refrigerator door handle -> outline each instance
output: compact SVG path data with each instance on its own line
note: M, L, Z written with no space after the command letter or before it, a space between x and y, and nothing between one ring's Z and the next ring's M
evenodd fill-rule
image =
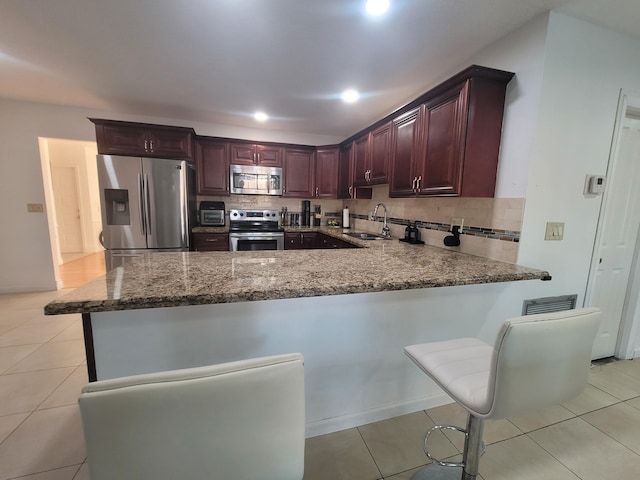
M148 175L144 174L143 188L144 196L144 202L146 218L146 232L149 237L152 231L151 218L150 206L151 204L150 200Z
M144 180L142 174L138 174L138 197L140 209L141 222L141 226L142 234L146 236L146 209L144 195Z

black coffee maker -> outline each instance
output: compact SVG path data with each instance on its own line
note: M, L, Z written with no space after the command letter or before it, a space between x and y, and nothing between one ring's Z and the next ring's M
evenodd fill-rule
M400 239L404 242L414 244L424 244L424 242L420 240L420 233L415 223L410 223L405 229L405 234L404 239Z

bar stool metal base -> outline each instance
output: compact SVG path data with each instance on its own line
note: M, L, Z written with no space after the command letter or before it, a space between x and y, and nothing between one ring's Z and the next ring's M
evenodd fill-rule
M445 467L434 463L426 466L414 474L411 480L460 480L462 477L462 468L458 467Z

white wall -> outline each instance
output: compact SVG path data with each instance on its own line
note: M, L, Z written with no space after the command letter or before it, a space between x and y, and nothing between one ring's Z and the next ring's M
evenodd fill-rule
M479 335L487 341L491 340L499 322L507 316L518 314L524 299L576 293L580 295L579 302L583 302L602 197L586 197L582 194L585 174L606 172L620 88L632 93L640 91L640 41L562 14L553 13L538 18L475 55L467 62L513 71L517 74L508 88L496 193L497 197L526 196L518 263L550 271L554 279L549 282L511 283L492 307ZM566 222L564 241L543 241L546 221ZM635 327L632 338L636 351L640 346L640 329Z
M4 173L0 177L0 201L4 207L0 211L0 293L52 290L56 289L46 213L27 213L26 203L45 203L38 137L91 141L95 141L95 127L86 117L107 118L194 127L198 134L248 139L316 145L324 145L339 142L340 138L206 124L193 123L172 119L126 116L117 113L56 106L0 99L0 167Z

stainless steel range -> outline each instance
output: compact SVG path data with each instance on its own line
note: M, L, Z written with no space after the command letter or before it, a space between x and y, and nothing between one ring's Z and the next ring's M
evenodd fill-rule
M230 251L284 250L284 231L278 224L279 212L275 210L240 210L232 209L229 213L229 229Z

